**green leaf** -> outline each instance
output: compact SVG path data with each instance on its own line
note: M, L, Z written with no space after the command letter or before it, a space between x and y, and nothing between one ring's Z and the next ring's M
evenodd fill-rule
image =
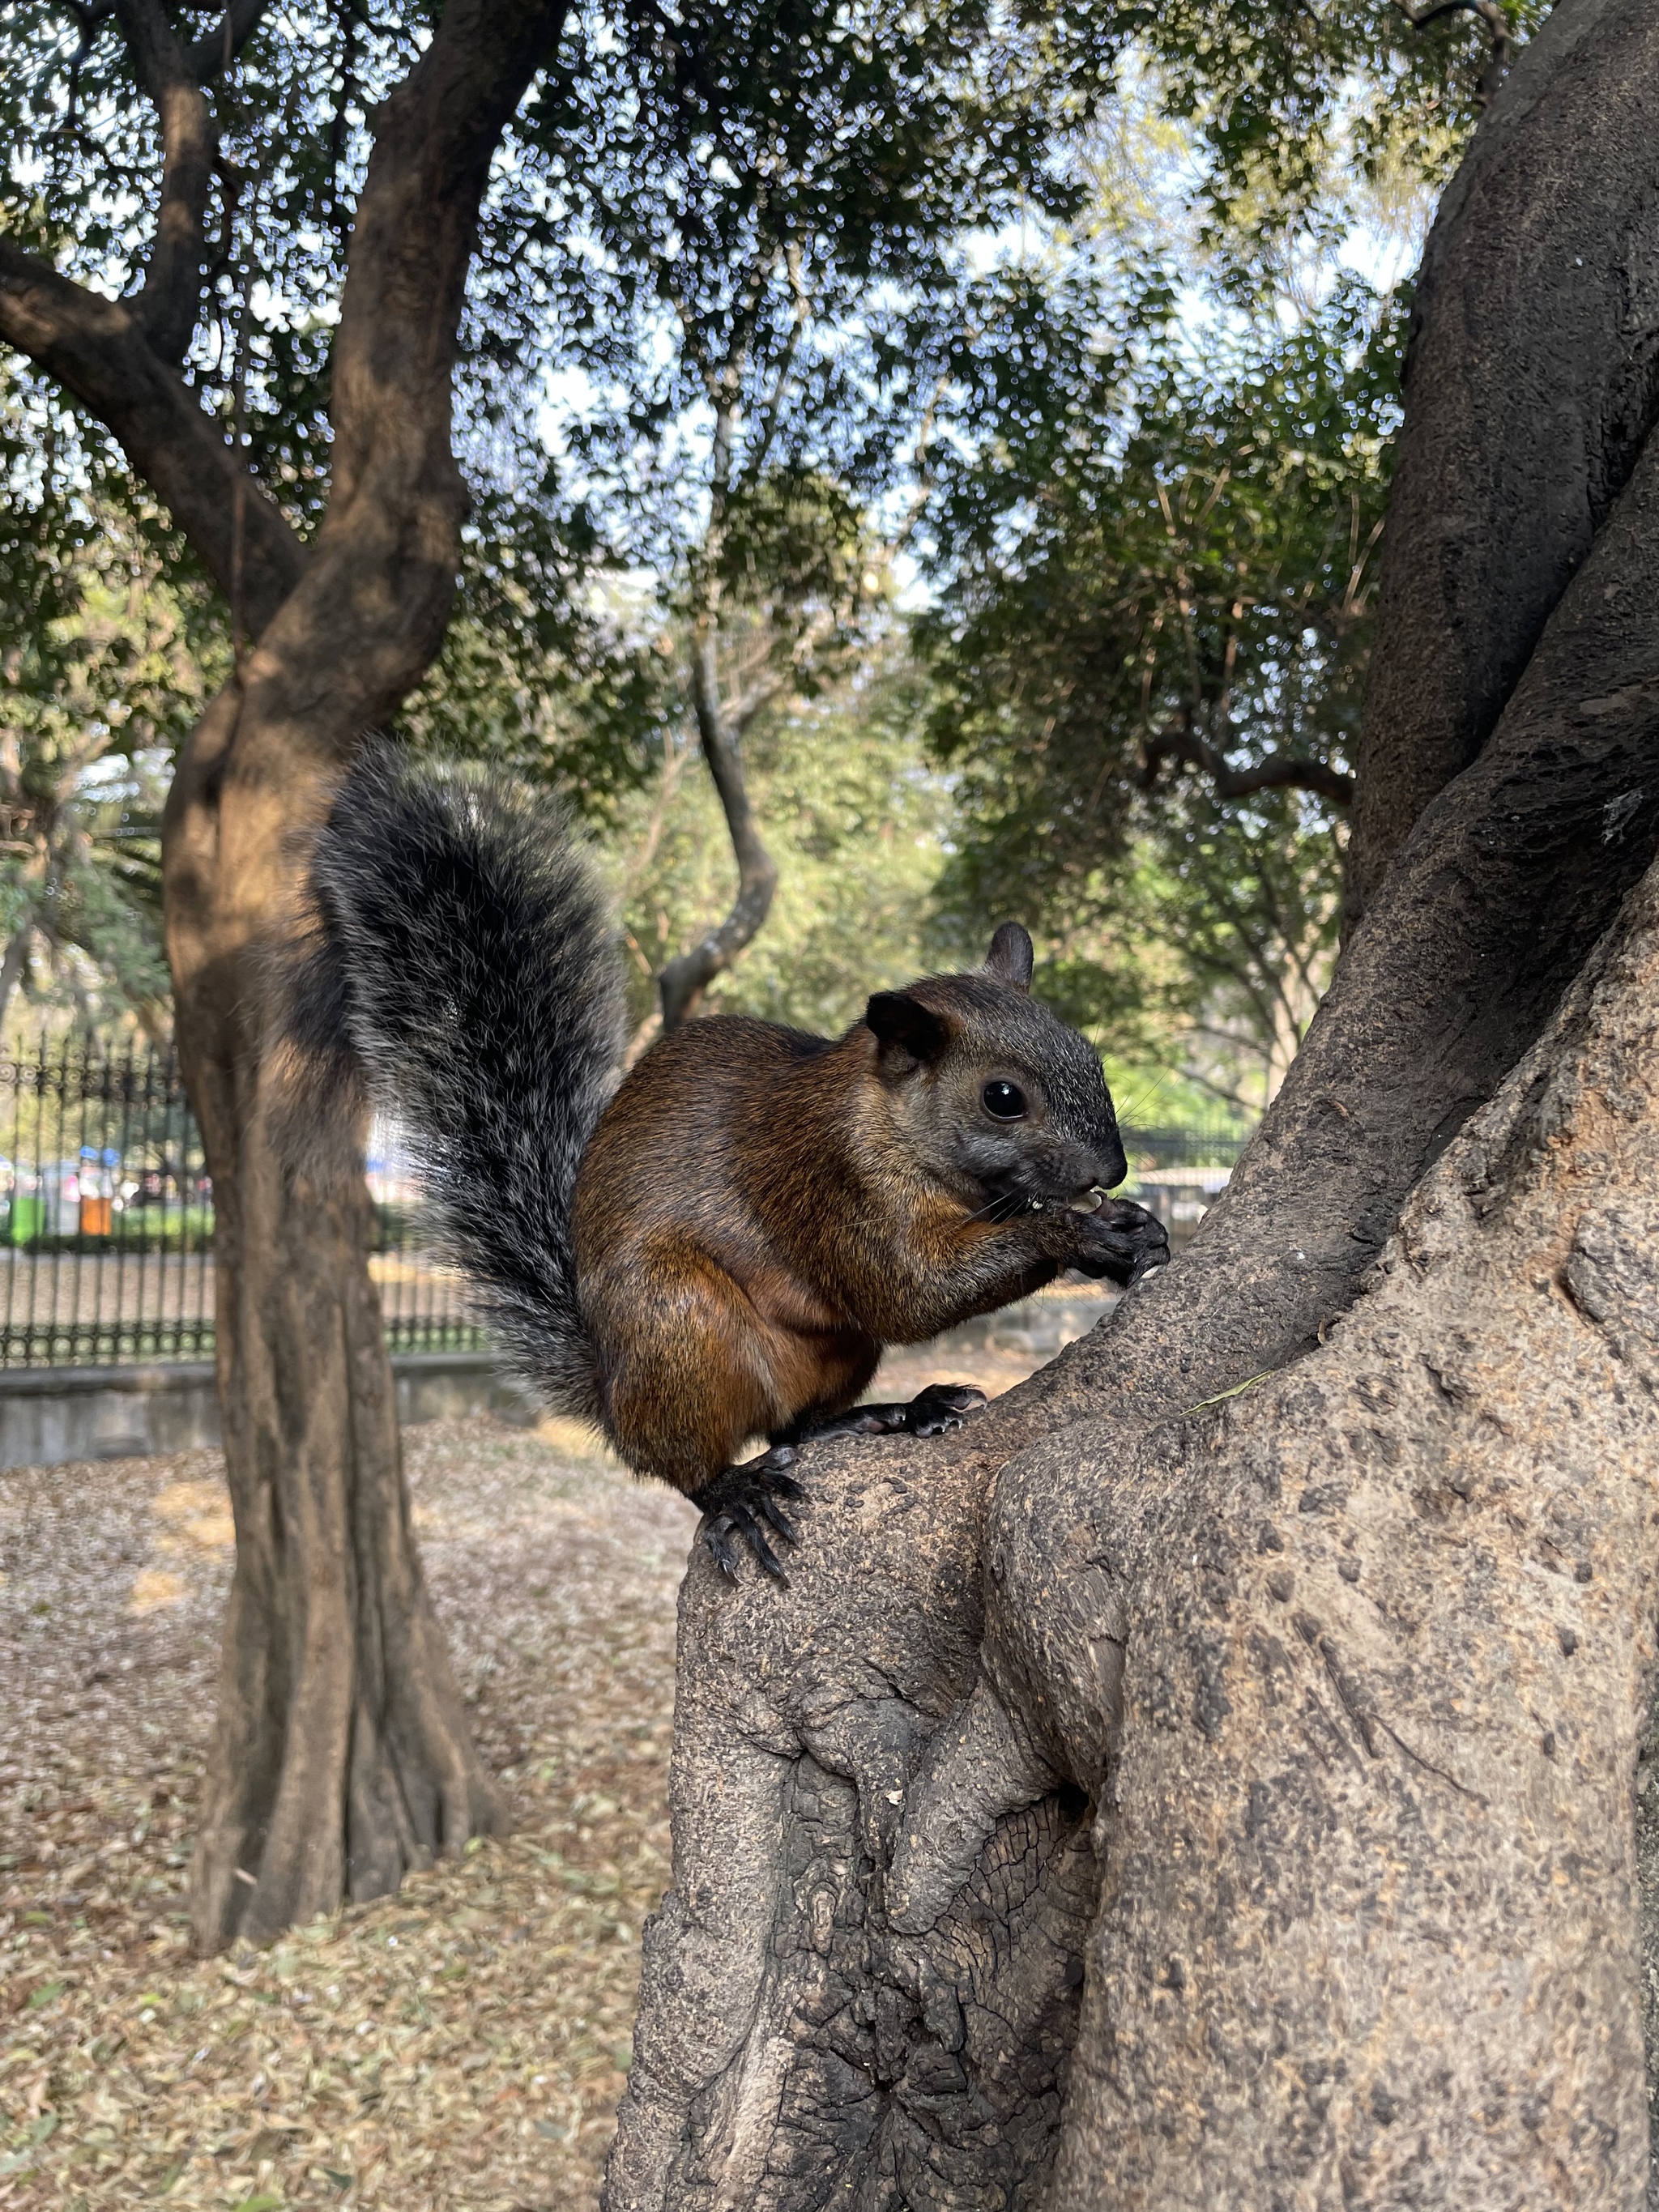
M40 1985L32 1993L27 2001L28 2009L39 2009L53 2002L62 1995L67 1985L65 1980L59 1978Z

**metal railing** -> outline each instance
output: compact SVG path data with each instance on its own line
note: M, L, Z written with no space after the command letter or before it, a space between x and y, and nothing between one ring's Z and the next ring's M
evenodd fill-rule
M85 1035L40 1042L28 1055L0 1059L0 1368L95 1365L209 1358L214 1351L213 1194L198 1130L172 1050L142 1040L114 1042ZM486 1340L470 1309L465 1279L434 1256L420 1194L391 1144L371 1145L369 1182L376 1222L371 1271L379 1284L389 1349L401 1352L478 1349Z
M1179 1249L1190 1239L1211 1203L1225 1186L1247 1139L1235 1125L1217 1123L1210 1126L1142 1127L1126 1125L1121 1131L1131 1175L1124 1188L1162 1219L1174 1246Z
M204 1359L214 1352L213 1197L200 1136L172 1050L141 1039L114 1042L84 1034L40 1042L27 1055L0 1059L0 1369ZM397 1353L483 1349L488 1339L471 1310L465 1279L437 1257L419 1187L391 1131L378 1127L371 1136L368 1178L376 1224L371 1268L380 1291L389 1348ZM1133 1190L1165 1218L1179 1242L1222 1184L1243 1144L1235 1129L1124 1127Z
M1235 1164L1247 1140L1236 1124L1154 1127L1124 1126L1121 1132L1133 1171L1139 1168L1162 1174L1188 1168L1230 1168Z

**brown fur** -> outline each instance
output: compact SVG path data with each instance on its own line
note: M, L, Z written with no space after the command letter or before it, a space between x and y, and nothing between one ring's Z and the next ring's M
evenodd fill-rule
M1012 1057L1020 1039L999 1034L998 1000L1018 997L1028 1021L1036 1010L1013 988L969 977L934 979L904 994L938 1019L945 1042L923 1057L860 1024L835 1043L746 1018L715 1018L689 1024L653 1046L623 1081L588 1144L577 1176L573 1223L580 1306L597 1354L606 1431L629 1463L692 1492L737 1458L746 1440L850 1407L867 1385L886 1342L917 1341L1042 1286L1077 1255L1080 1218L1060 1205L1001 1224L985 1218L986 1188L954 1156L959 1123L977 1111L987 1073L1013 1065L1041 1108L1040 1077ZM1059 1136L1037 1112L1030 1142L1046 1141L1065 1190L1084 1188L1103 1170L1100 1155Z
M502 776L414 760L397 746L365 744L313 848L309 876L311 931L287 956L283 1029L291 1060L319 1072L288 1117L295 1167L348 1156L370 1098L393 1106L422 1158L444 1249L477 1279L485 1312L516 1363L552 1406L600 1421L626 1459L702 1498L711 1551L730 1568L733 1533L777 1571L754 1514L786 1534L777 1503L798 1487L783 1472L805 1433L838 1416L862 1432L943 1433L979 1395L961 1389L850 1415L887 1342L921 1340L1048 1281L1067 1263L1128 1283L1164 1255L1163 1231L1127 1201L1082 1217L1067 1202L1122 1178L1124 1158L1097 1054L1029 994L1034 948L1017 922L997 930L982 969L874 994L860 1023L836 1042L751 1020L694 1022L654 1046L612 1096L624 1015L610 918L578 841L547 798ZM753 1435L778 1443L767 1470L726 1470Z

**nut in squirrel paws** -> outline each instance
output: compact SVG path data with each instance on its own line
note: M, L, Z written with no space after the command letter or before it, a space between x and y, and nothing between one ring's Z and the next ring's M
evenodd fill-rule
M1109 1199L1094 1213L1078 1217L1078 1254L1071 1263L1080 1271L1097 1277L1103 1275L1126 1287L1131 1287L1150 1272L1166 1264L1170 1255L1167 1232L1163 1224L1141 1206L1127 1200Z
M796 1451L787 1444L775 1446L752 1462L725 1469L690 1495L703 1516L699 1533L704 1547L723 1573L735 1579L738 1563L738 1539L747 1543L763 1570L785 1588L789 1582L769 1540L769 1530L791 1547L798 1542L797 1534L777 1501L801 1499L806 1493L787 1469L795 1462Z

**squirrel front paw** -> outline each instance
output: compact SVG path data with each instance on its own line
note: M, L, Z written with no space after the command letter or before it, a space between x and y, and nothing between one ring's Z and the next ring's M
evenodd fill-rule
M791 1547L799 1540L778 1500L799 1500L805 1495L801 1485L785 1471L795 1462L797 1454L790 1445L777 1445L753 1461L725 1469L690 1496L703 1516L698 1534L720 1571L735 1580L739 1559L734 1538L746 1541L763 1571L787 1588L789 1581L768 1540L766 1526Z
M1145 1274L1166 1264L1170 1257L1169 1238L1163 1224L1144 1207L1128 1200L1109 1199L1093 1214L1072 1216L1077 1225L1077 1252L1068 1264L1091 1276L1104 1276L1127 1288L1139 1281Z

